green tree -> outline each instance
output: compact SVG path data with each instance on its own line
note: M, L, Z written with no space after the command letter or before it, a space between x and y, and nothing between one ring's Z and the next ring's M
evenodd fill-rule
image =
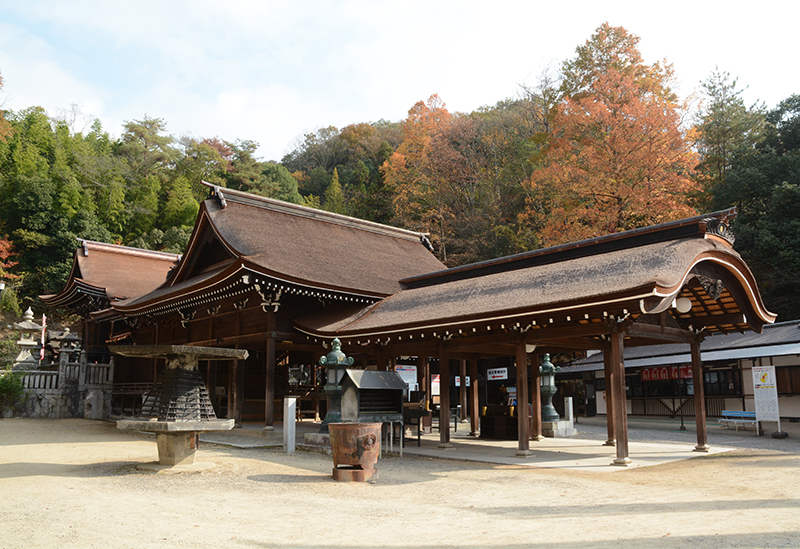
M95 121L84 140L85 147L77 154L75 164L73 168L75 175L100 222L120 241L125 227L130 223L131 212L126 206L126 198L128 165L124 157L113 154L114 143L107 132L104 132L99 121Z
M156 228L144 235L140 236L128 243L129 246L136 248L153 250L177 254L181 254L185 252L192 231L192 227L177 227L173 226L163 231Z
M699 209L707 210L713 201L713 194L717 186L723 183L735 157L744 155L764 138L765 110L764 105L754 105L748 108L741 97L743 90L737 88L737 80L731 78L729 73L716 70L702 84L702 88L704 99L698 114L696 129L697 148L701 159L697 169L697 175L704 191L698 199Z
M13 127L13 135L0 151L0 213L15 249L19 253L17 271L21 276L19 289L23 297L30 298L36 295L56 292L63 286L70 268L77 237L108 241L112 236L98 221L88 199L77 181L73 167L79 152L84 149L81 136L71 136L64 124L53 125L42 108L32 108L9 115L9 120Z
M223 157L224 152L232 156L232 151L223 143L218 140L211 140L207 139L199 140L193 138L185 137L180 140L184 154L177 156L174 170L170 170L171 177L179 177L189 183L195 202L199 203L205 199L209 189L200 182L204 181L217 185L224 186L225 178L230 163L228 158Z
M736 206L739 214L735 221L736 247L753 270L768 308L779 315L780 320L800 319L800 303L796 298L800 290L800 217L797 213L800 209L800 95L792 95L767 114L764 138L752 149L748 149L734 156L725 178L716 189L713 202L717 208Z
M116 148L116 153L126 161L128 169L124 176L126 181L125 198L125 205L132 214L124 228L124 239L127 240L150 231L155 225L159 211L159 203L165 183L171 175L180 152L174 147L174 137L165 134L167 125L164 120L145 116L143 120L126 122L120 141Z
M172 227L185 228L192 228L199 210L199 205L194 195L194 186L184 175L178 175L172 179L167 183L166 200L157 224L163 230L167 230Z
M330 185L326 189L322 206L325 210L336 213L343 214L347 214L342 188L339 182L338 171L334 169Z
M23 378L22 374L8 371L0 371L0 418L4 415L8 409L14 411L25 396Z
M266 188L266 177L263 172L263 164L255 157L255 153L258 148L258 143L250 140L238 140L234 142L223 142L231 150L231 154L222 158L229 158L229 167L223 176L226 187L249 192L253 189Z

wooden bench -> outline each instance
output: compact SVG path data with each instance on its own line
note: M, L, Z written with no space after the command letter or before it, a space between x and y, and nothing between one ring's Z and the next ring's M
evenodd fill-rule
M718 420L722 428L728 428L733 427L738 431L739 425L745 428L750 424L758 435L759 431L760 431L755 412L743 411L736 411L724 410L722 413L722 418Z

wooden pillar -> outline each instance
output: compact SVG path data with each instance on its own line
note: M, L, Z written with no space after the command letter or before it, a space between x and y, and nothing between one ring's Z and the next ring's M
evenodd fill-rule
M470 378L470 387L469 391L470 395L469 402L470 428L470 436L479 437L479 429L480 407L479 398L478 375L478 363L477 359L472 359L468 365L468 370Z
M545 438L542 434L541 397L541 379L540 374L541 354L537 354L532 356L531 381L531 390L530 394L532 411L531 430L531 439L535 441L540 441Z
M430 412L431 408L430 404L432 401L431 374L429 357L419 357L422 359L423 367L423 373L422 371L423 380L422 389L425 393L425 408ZM428 434L432 432L432 414L430 413L428 414L423 417L422 427L424 433Z
M381 349L378 354L376 358L376 371L386 371L386 356L383 351L381 346Z
M459 421L463 423L467 422L467 410L468 406L467 401L467 388L466 384L467 372L467 361L463 359L459 360L459 375L460 379L459 396L459 404L461 405Z
M707 443L707 433L705 403L704 384L704 376L700 350L700 338L691 343L691 349L692 367L694 391L694 400L696 420L697 440L697 445L694 450L698 452L706 452L710 449Z
M530 447L530 440L528 407L528 372L526 346L525 341L520 341L516 343L516 351L515 358L516 362L517 392L517 403L516 410L518 422L518 450L516 454L519 456L526 456L531 454Z
M242 421L243 399L244 365L242 360L234 360L231 375L231 393L229 399L229 405L232 398L232 415L230 412L228 417L234 419L235 426L240 426ZM236 315L236 326L235 335L238 336L241 334L241 310ZM238 343L235 347L238 348Z
M241 368L238 360L234 360L229 370L230 380L230 390L228 404L228 419L233 419L236 427L241 424L241 413L240 409L241 405L240 401L242 389L240 386L239 377L239 371Z
M271 331L267 338L266 344L265 385L265 423L264 430L269 431L274 430L274 413L276 361L276 340Z
M425 357L421 356L417 356L415 364L416 364L416 378L419 392L426 392L425 371Z
M617 331L611 334L611 362L615 377L614 412L616 447L616 458L612 464L626 467L631 461L629 457L627 425L626 393L625 388L624 354L623 332Z
M612 364L610 348L603 349L606 402L607 428L607 439L604 445L613 447L616 443L614 415L614 406L616 389L615 384L616 382L615 371Z
M157 359L153 358L151 363L152 371L152 380L157 379ZM158 339L159 335L158 324L154 324L155 335L155 339L154 344L158 345L159 343Z
M439 352L440 366L440 408L439 421L440 441L439 448L452 448L453 446L450 442L449 418L450 400L450 395L449 384L450 376L449 353L446 348L442 345Z

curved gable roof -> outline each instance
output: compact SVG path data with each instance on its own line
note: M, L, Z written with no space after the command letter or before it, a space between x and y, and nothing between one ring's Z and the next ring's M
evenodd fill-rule
M197 255L212 233L231 255L241 260L245 267L286 281L345 292L349 291L384 297L400 290L399 279L419 275L444 268L443 264L421 243L422 234L233 190L215 188L213 197L203 203L194 235L172 283L187 280L196 269Z
M371 300L383 298L401 290L400 279L440 270L445 266L424 246L422 234L229 189L221 189L213 186L212 196L203 202L186 253L170 279L161 287L152 292L116 305L118 312L139 313L191 294L207 291L211 286L243 277L241 270L259 273L282 283L332 292L362 296Z
M165 282L170 271L179 262L179 255L127 247L123 246L83 240L80 247L75 252L73 264L68 280L64 287L58 294L41 296L42 300L50 307L75 307L89 295L100 300L115 301L127 299L150 292Z
M530 262L533 255L493 263L487 272L485 263L478 265L479 273L468 266L457 269L452 275L445 271L410 281L407 288L374 305L338 318L308 317L295 321L295 327L309 334L325 337L371 337L464 327L478 323L530 321L536 318L573 317L602 313L637 315L662 312L679 296L688 296L696 302L693 310L682 319L720 331L752 329L760 332L762 325L775 321L775 316L764 307L751 272L729 243L714 235L706 233L705 222L695 218L694 225L704 224L695 234L672 239L662 239L664 226L650 227L651 242L637 240L629 246L621 245L609 250L596 250L596 244L606 245L608 238L567 245L563 249L585 248L584 254L566 259ZM722 280L726 289L724 297L711 299L700 287L702 277ZM625 236L615 235L615 239L624 243ZM550 250L538 253L544 256L555 253ZM641 231L629 235L639 239Z

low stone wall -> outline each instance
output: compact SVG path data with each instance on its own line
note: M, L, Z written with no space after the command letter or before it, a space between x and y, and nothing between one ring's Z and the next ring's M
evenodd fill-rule
M111 391L98 389L79 391L73 391L58 389L34 389L26 390L22 402L10 410L5 410L4 417L47 418L51 419L70 418L103 419L109 417L111 404Z
M25 390L23 401L10 410L5 410L4 417L51 418L69 418L103 419L110 416L113 387L113 361L109 364L87 364L85 353L81 353L79 363L68 362L66 354L59 364L59 371L34 370L30 371L22 371Z

